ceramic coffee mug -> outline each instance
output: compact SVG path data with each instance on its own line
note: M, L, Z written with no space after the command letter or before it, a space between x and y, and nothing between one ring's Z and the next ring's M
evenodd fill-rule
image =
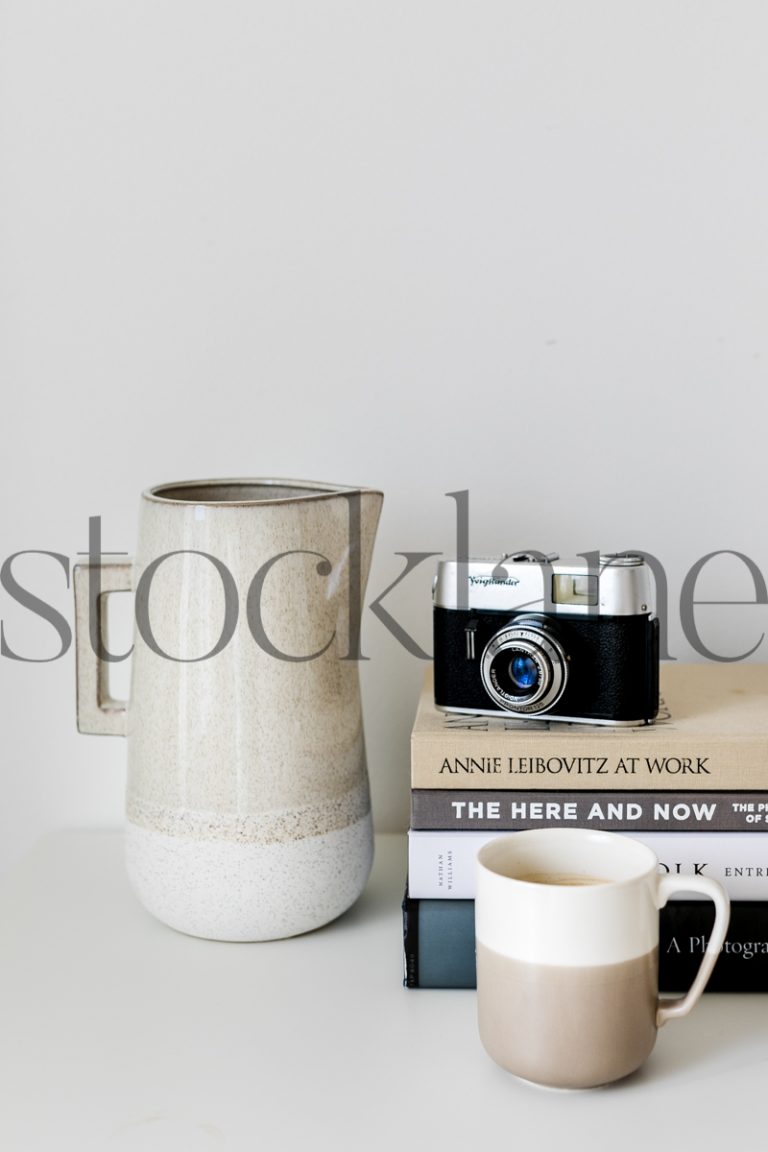
M668 1020L686 1015L699 999L726 937L730 901L719 883L704 877L659 875L657 858L647 846L622 835L583 829L550 829L519 832L490 841L478 853L476 903L478 1017L482 1044L496 1062L522 1079L557 1088L588 1088L627 1076L642 1064L654 1046L658 1028ZM701 893L715 902L716 918L710 941L693 985L683 999L658 1001L659 912L673 892Z

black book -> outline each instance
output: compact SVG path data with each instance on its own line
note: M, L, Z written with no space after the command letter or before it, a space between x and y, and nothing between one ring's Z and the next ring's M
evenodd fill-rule
M407 891L403 903L405 986L411 988L474 988L476 984L474 924L474 900L419 899L409 898ZM768 901L738 901L731 903L731 919L726 942L707 986L707 992L768 992ZM660 991L680 993L690 987L700 963L714 922L714 907L710 901L679 900L668 903L660 912Z

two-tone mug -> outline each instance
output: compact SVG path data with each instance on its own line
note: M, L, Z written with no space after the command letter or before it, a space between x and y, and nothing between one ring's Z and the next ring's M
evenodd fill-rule
M590 1088L624 1077L639 1067L654 1048L658 1028L669 1020L686 1015L699 999L725 939L729 920L729 899L720 884L702 876L660 875L656 856L647 846L624 835L584 829L546 829L517 832L491 841L480 850L477 861L476 918L478 1017L482 1043L496 1062L522 1079L558 1088ZM675 891L707 895L716 905L716 920L699 971L688 993L680 999L660 1002L658 994L659 911Z

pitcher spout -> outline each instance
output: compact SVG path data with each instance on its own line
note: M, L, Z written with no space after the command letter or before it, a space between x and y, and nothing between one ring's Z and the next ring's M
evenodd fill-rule
M347 494L349 510L349 529L350 565L353 570L357 566L357 579L350 582L359 586L361 598L366 589L372 558L375 538L383 502L383 492L372 489L361 489Z

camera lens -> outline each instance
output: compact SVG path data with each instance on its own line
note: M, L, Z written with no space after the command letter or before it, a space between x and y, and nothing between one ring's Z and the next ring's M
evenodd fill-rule
M512 682L517 689L527 692L533 688L539 678L539 672L536 664L530 656L519 653L514 655L509 665L508 673Z
M524 616L516 618L494 635L486 646L480 661L481 680L486 691L498 708L526 715L537 715L550 710L563 693L567 679L567 657L546 617Z

